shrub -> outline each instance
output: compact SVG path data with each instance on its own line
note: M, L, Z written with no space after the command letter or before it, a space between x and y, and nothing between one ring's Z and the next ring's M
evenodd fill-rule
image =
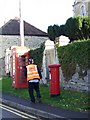
M62 46L57 48L57 49L59 60L60 63L63 71L64 77L67 79L65 80L69 80L74 73L75 73L77 63L79 65L81 72L80 72L82 75L80 76L84 76L83 75L82 73L83 69L85 71L90 68L90 55L89 57L90 51L90 40L82 40L84 41L80 41L74 42L73 43L66 45L68 46Z
M33 58L35 63L41 68L42 66L43 55L44 47L45 49L44 44L45 43L41 44L40 48L38 48L34 50L30 50L29 53L31 58Z

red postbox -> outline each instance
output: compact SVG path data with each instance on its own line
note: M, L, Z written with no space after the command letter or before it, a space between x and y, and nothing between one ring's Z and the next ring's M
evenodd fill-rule
M28 50L29 52L29 49L25 47L18 46L18 47L13 48L12 51L12 86L16 88L27 88L28 84L27 86L27 80L24 73L25 66L28 65L29 55Z
M52 64L48 66L49 68L50 76L49 80L50 78L50 95L52 96L56 96L60 95L60 74L59 70L60 64Z

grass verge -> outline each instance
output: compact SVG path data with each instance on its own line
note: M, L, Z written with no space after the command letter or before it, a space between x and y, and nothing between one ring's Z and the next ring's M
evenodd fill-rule
M45 103L50 104L48 105L54 106L56 107L70 110L83 112L88 111L90 110L89 101L90 101L90 97L88 93L74 91L66 90L62 90L61 88L60 95L61 96L54 97L50 97L50 94L49 87L42 85L40 85L40 89L42 97L42 101ZM2 82L2 87L0 87L0 92L8 93L14 95L25 99L29 99L29 96L27 88L25 89L17 89L12 87L12 82L11 78L5 77L4 76L2 80L0 80L0 85Z

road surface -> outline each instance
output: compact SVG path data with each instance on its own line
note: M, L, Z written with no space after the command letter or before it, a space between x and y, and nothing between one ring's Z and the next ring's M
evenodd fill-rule
M7 119L12 118L16 118L16 119L20 118L24 118L32 120L36 120L38 119L34 116L21 111L14 108L12 108L6 105L4 105L0 103L0 118L9 118Z

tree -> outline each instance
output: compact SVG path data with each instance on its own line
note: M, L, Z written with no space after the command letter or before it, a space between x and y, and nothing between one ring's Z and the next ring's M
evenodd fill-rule
M83 17L80 16L76 17L71 17L68 19L67 20L65 25L60 25L60 28L59 26L54 24L53 26L49 26L48 29L48 34L50 39L54 41L56 37L60 37L58 36L63 35L69 37L70 41L70 42L75 40L79 40L88 39L90 38L90 17Z
M84 39L89 39L90 37L90 17L84 17L82 23L82 30Z
M53 28L54 32L55 38L60 36L60 30L59 26L54 24Z
M73 17L69 18L66 22L65 26L66 30L66 35L72 40L70 41L76 40L80 38L81 38L82 34L81 36L81 21L78 16L78 19L77 17L75 18L71 18Z
M48 29L48 35L50 39L50 40L54 41L55 39L55 33L53 27L54 26L49 26Z
M59 28L60 33L59 34L59 35L63 35L66 36L66 32L65 25L61 25Z

